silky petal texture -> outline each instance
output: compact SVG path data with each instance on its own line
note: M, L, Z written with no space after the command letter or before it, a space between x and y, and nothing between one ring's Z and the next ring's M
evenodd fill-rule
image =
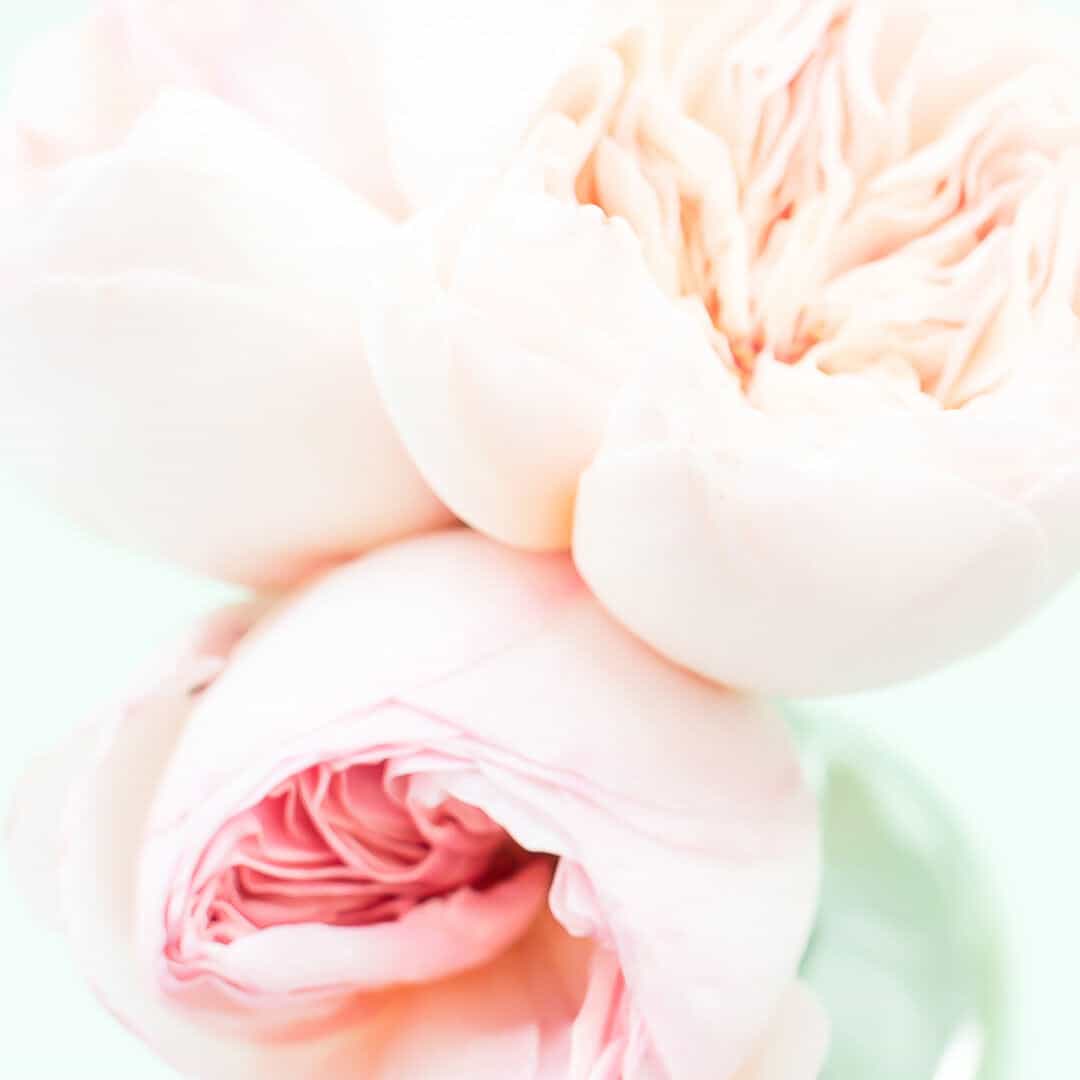
M739 430L741 405L728 396L687 432L687 410L673 420L658 420L651 394L626 398L607 445L582 479L575 537L575 560L594 592L619 618L672 658L730 684L789 694L829 693L868 687L906 677L989 644L1046 598L1051 582L1051 551L1036 497L1026 503L949 469L943 448L952 440L973 461L979 429L974 417L933 416L921 424L900 413L854 429L819 423L804 437L758 415L726 444L705 428L719 414Z
M606 43L583 50L534 126L509 177L404 233L370 339L373 371L393 419L431 486L466 523L516 547L559 549L570 525L578 568L612 614L667 656L717 681L774 693L835 693L877 686L924 673L989 645L1031 613L1078 569L1080 378L1080 100L1071 68L1076 30L1011 3L778 2L717 8L674 3L616 25ZM964 39L963 64L947 60Z
M388 213L400 216L427 203L451 187L504 162L565 67L595 31L607 4L568 1L506 5L493 0L471 0L448 9L419 0L292 0L172 3L168 0L104 0L87 19L55 31L27 53L16 72L12 114L23 150L21 165L31 174L72 158L113 147L160 90L179 87L214 94L269 125L296 148Z
M418 223L400 236L370 324L372 368L388 410L429 484L463 521L502 541L531 550L561 550L569 547L577 479L598 448L609 408L619 386L641 365L678 350L706 350L691 321L669 307L647 273L636 239L622 221L607 219L594 208L569 207L537 190L527 177L517 177L499 189L459 243L455 225L470 207L451 206L438 221Z
M419 0L369 0L355 4L334 0L232 4L225 20L219 3L184 4L182 13L164 0L129 0L126 9L136 47L145 46L146 57L171 57L178 69L265 119L390 211L416 209L475 172L499 165L518 142L532 116L591 28L592 5L570 0L505 5L497 0L472 0L446 7Z
M828 1046L829 1024L820 1005L804 984L796 984L785 996L775 1017L767 1039L752 1062L739 1073L736 1080L814 1080L819 1074L824 1063Z
M210 1077L530 1077L536 1080L623 1075L629 1080L735 1077L763 1044L791 1038L769 1033L805 945L817 893L818 857L814 810L784 725L763 707L668 665L602 614L564 558L518 555L468 532L450 532L385 548L335 573L268 614L223 660L205 660L106 722L96 755L67 802L60 890L69 933L104 1002L179 1069ZM433 806L449 796L482 810L526 848L562 856L547 915L496 961L457 978L354 997L347 987L275 1000L275 986L215 990L207 981L186 1006L160 983L161 916L222 824L310 764L361 758L388 761ZM309 930L276 926L278 967ZM808 1024L800 1063L816 1062L821 1030ZM244 994L265 995L258 1013L245 1009Z
M49 815L57 834L51 842L62 855L54 870L51 890L58 898L68 939L90 985L121 1023L132 1027L132 1017L153 1026L163 1046L197 1046L206 1056L198 1074L212 1078L298 1075L298 1057L283 1046L275 1060L280 1073L264 1072L251 1045L214 1036L163 1005L138 962L134 938L134 871L153 788L198 694L219 673L226 654L249 629L259 610L239 607L209 620L173 658L154 671L151 687L100 720L94 752L84 757L74 786L62 770L47 777L44 765L36 770L36 780L48 786L36 797L53 794ZM16 806L13 843L17 850L29 838L24 829L40 837L41 826ZM29 878L18 879L31 903L41 882L40 875ZM62 752L69 755L83 752L82 739L76 736Z
M3 432L9 458L58 500L101 531L218 576L262 586L289 582L313 567L399 536L447 523L450 517L421 480L382 409L368 373L358 322L366 276L389 227L382 217L244 118L207 97L177 93L161 98L118 151L59 169L50 181L56 192L25 234L24 279L5 305L2 321Z

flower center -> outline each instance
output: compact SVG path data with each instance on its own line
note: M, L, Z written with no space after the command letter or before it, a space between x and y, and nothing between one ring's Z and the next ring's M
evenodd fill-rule
M725 15L702 20L667 63L652 31L635 30L585 61L565 80L534 137L570 166L552 182L568 196L630 221L656 280L672 299L695 308L718 353L749 390L764 359L832 374L873 372L949 407L965 404L1003 376L997 331L1013 299L1034 311L1051 292L1054 241L1074 195L1080 120L1067 72L1052 65L1026 65L1014 77L936 88L931 31L910 14L852 0L781 6L744 28ZM1073 279L1065 290L1071 325L1080 306ZM1044 207L1042 214L1024 212L1035 201Z
M483 812L450 798L432 807L411 798L408 778L390 776L385 763L353 765L342 769L320 764L285 780L259 803L228 822L202 860L206 871L188 897L187 929L203 941L225 946L268 927L301 924L360 927L396 920L427 901L467 888L481 892L509 879L532 858ZM185 943L178 939L169 944L169 959L179 960Z

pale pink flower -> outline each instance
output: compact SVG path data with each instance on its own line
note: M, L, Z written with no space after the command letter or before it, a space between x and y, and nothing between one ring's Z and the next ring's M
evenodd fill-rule
M390 546L345 567L262 615L243 608L219 616L169 674L40 765L24 782L12 829L15 860L30 897L59 899L60 918L89 980L108 1007L182 1073L225 1080L313 1077L391 1080L811 1080L821 1066L826 1032L818 1007L794 979L814 909L819 863L814 809L784 725L759 702L707 683L663 661L601 611L564 557L517 554L465 530Z
M412 0L188 0L104 0L87 19L54 32L22 60L9 106L9 136L0 159L4 268L0 272L0 424L5 459L82 520L111 537L152 550L213 575L259 585L290 583L317 566L396 537L448 523L452 518L420 477L385 415L367 371L361 323L367 279L379 268L392 223L478 169L490 169L503 160L577 48L586 24L575 0L507 5L498 0L473 0L463 7Z
M854 690L914 675L988 645L1055 592L1080 561L1080 107L1074 30L1020 4L891 0L660 4L581 52L534 123L513 168L408 225L384 280L386 307L372 337L372 368L390 415L431 488L467 523L517 547L572 550L584 578L617 617L670 657L722 682L789 694Z

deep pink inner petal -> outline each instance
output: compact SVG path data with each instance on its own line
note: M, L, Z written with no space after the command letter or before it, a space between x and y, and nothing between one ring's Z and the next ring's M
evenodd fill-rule
M189 896L186 942L170 941L169 958L181 962L192 929L201 940L225 946L244 936L269 927L310 923L347 927L367 926L400 918L416 906L467 887L480 892L510 878L532 858L483 812L449 797L433 807L411 797L411 777L389 778L384 763L345 766L317 765L284 781L258 804L226 824L212 848L214 865Z

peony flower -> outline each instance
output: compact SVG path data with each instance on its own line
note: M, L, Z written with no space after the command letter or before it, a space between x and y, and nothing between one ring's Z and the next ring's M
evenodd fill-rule
M604 614L563 557L517 554L463 530L389 546L330 575L264 614L248 607L219 615L169 673L36 769L23 785L12 832L15 863L31 897L59 897L60 916L87 976L106 1005L180 1072L201 1077L318 1077L591 1080L798 1080L818 1075L825 1027L811 996L793 981L813 913L819 865L815 816L786 728L764 706L667 664Z
M624 22L580 52L532 125L513 166L421 215L400 233L370 336L373 372L390 415L432 490L467 524L523 549L572 550L583 577L615 616L671 658L723 683L781 693L847 692L915 675L989 645L1063 584L1080 561L1080 97L1073 68L1075 33L1021 4L860 0L715 4L669 2Z
M452 519L421 478L389 423L370 379L362 339L362 303L394 221L506 154L576 48L583 21L571 0L523 5L475 2L466 11L409 0L298 0L172 3L167 0L105 0L85 21L60 29L22 60L10 105L10 138L0 157L0 188L7 262L0 284L0 430L6 461L97 531L220 577L260 586L290 584L319 566L394 538L446 524Z

